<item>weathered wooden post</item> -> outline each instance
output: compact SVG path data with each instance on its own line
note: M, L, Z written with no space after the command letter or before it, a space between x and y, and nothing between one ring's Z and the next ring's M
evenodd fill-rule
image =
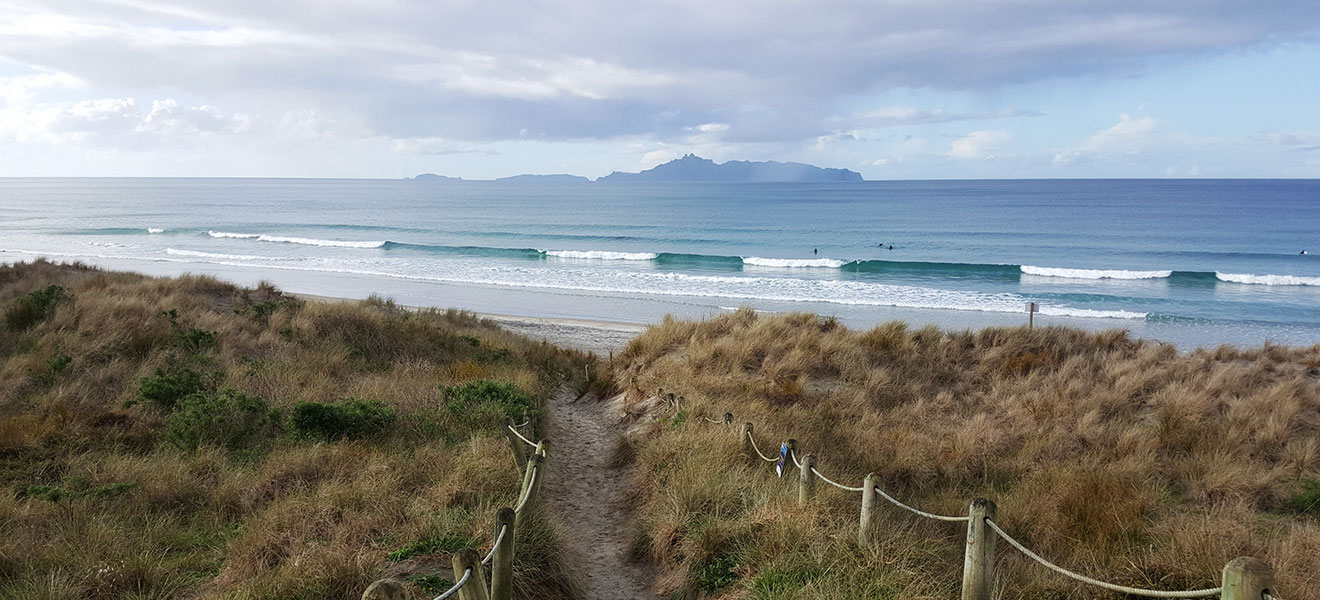
M488 592L485 586L485 575L478 553L473 549L467 548L453 555L452 561L454 573L454 582L460 581L467 570L472 569L468 581L458 592L458 600L489 600Z
M788 452L784 452L784 473L788 473L788 468L796 467L797 459L797 440L792 438L784 439L784 446L788 446Z
M733 421L733 415L730 411L723 414L723 423L726 425L732 425Z
M1038 307L1037 303L1033 302L1027 302L1027 311L1029 315L1029 329L1032 329L1034 326L1034 314L1038 311Z
M1221 600L1258 600L1264 598L1264 594L1271 591L1274 584L1274 576L1272 568L1267 564L1254 558L1245 556L1233 559L1223 568Z
M753 424L749 422L745 422L741 429L741 433L743 448L743 453L751 459L760 460L752 442L753 430Z
M858 541L859 546L866 547L874 544L876 524L875 520L876 504L876 494L875 490L878 477L875 473L868 473L865 478L863 486Z
M983 498L977 498L970 505L964 564L961 600L990 600L993 587L993 568L994 548L997 534L987 526L985 520L996 516L996 506L993 501Z
M816 477L812 470L816 462L813 454L806 454L801 457L799 472L799 484L798 505L805 505L814 493Z
M534 469L534 464L539 465L541 461L538 457L542 456L542 450L545 444L544 440L538 443L531 456L527 458L525 466L521 490L527 490L530 484Z
M491 585L490 596L491 600L512 600L512 580L515 539L515 532L516 516L514 510L508 507L503 507L497 511L495 519L495 538L499 545L495 548L491 566ZM502 541L499 534L504 531Z
M539 491L545 478L546 460L550 445L548 441L542 441L539 445L538 454L539 458L537 462L539 468L536 476L532 479L530 492L529 504L539 501Z
M362 595L362 600L411 600L411 596L405 583L397 579L389 578L376 581L370 585Z
M504 429L503 427L503 433L507 440L517 468L521 469L525 468L527 460L522 441L517 436L511 428L513 424L511 420Z

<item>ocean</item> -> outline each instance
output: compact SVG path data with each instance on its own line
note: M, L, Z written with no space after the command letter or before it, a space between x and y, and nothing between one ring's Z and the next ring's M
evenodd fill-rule
M208 273L246 284L266 279L291 292L358 298L376 293L402 302L526 316L566 317L649 323L665 316L704 317L747 306L766 312L806 311L833 316L852 328L866 328L894 319L959 329L1026 324L1028 302L1038 305L1035 324L1128 329L1132 335L1172 342L1185 350L1200 346L1320 343L1320 180L987 180L782 184L430 183L396 180L208 179L0 179L0 261L15 262L42 256L155 274Z

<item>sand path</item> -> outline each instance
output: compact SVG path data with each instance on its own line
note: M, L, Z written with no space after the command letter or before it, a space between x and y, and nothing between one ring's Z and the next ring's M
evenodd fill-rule
M614 420L606 413L606 404L587 398L574 402L574 393L559 394L550 404L546 422L547 437L551 444L550 464L545 482L545 507L553 513L564 527L563 551L568 564L576 566L584 600L647 600L658 598L651 590L655 575L647 565L627 560L632 512L626 501L626 490L631 484L625 468L611 466L611 457L619 431Z

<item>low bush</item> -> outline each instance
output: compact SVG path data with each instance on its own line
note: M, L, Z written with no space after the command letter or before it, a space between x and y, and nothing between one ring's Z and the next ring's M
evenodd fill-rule
M212 391L215 386L216 375L205 375L189 367L176 364L168 364L156 369L152 377L141 379L138 389L137 401L149 403L165 410L173 410L186 396Z
M394 423L397 416L394 410L380 402L349 398L337 403L300 402L294 406L288 420L288 429L294 435L305 439L328 440L367 438L378 436Z
M21 331L31 328L41 321L49 319L54 313L57 306L69 299L63 286L55 285L49 285L44 288L33 291L15 300L5 313L5 321L10 330Z
M165 439L182 450L193 450L204 443L232 449L244 448L272 426L272 409L264 399L227 388L216 393L198 392L187 395L178 402L175 412L167 418Z
M534 399L515 385L507 382L487 380L477 380L454 386L445 386L441 388L446 401L446 405L451 415L468 420L475 420L495 416L497 421L508 419L520 419L532 415L535 411Z

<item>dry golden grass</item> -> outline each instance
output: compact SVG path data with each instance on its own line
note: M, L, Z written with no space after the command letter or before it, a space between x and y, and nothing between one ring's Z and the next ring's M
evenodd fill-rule
M776 452L781 439L796 437L801 452L816 454L820 471L853 487L874 471L888 492L928 511L965 516L969 500L982 495L998 501L1000 523L1030 548L1064 566L1116 583L1164 589L1215 587L1224 563L1244 554L1274 565L1283 599L1312 598L1320 592L1320 506L1305 507L1320 478L1320 348L1222 348L1179 354L1169 345L1131 340L1121 331L1095 334L1064 328L991 328L976 332L950 332L891 323L858 333L810 314L760 316L746 309L705 322L666 321L644 333L614 359L615 377L626 384L630 413L656 415L656 389L685 396L681 411L640 423L625 456L635 454L642 530L636 549L682 573L680 595L728 598L949 598L959 592L964 525L923 520L882 502L879 547L860 550L855 541L860 498L822 484L809 507L796 507L796 474L776 481L771 465L743 457L737 432L704 421L732 411L736 423L753 422L764 452ZM1003 598L1112 598L1118 595L1074 583L1040 567L1001 542L996 566Z
M453 543L488 548L495 509L515 501L520 479L500 433L500 406L454 405L441 388L480 379L511 383L532 399L541 399L565 383L563 374L580 374L589 357L514 336L465 312L403 311L389 302L311 303L289 298L268 285L246 290L204 276L162 279L42 262L0 267L0 310L8 311L33 292L62 285L66 298L30 324L23 314L0 324L0 599L140 598L355 598L392 563L387 554L435 537L458 541L425 550L434 564L447 565ZM214 389L230 388L265 400L277 413L235 445L204 441L194 449L170 443L169 428L179 412L137 400L141 382L169 364L184 365L212 378ZM287 418L300 402L336 402L348 397L380 402L397 414L392 427L369 435L316 441L295 435ZM515 581L524 598L564 598L571 594L554 551L555 535L548 524L534 518L519 541Z

